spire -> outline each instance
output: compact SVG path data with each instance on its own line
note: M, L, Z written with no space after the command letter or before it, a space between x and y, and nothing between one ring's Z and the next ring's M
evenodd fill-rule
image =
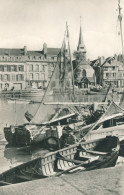
M86 53L86 49L83 41L82 31L81 24L81 15L80 18L80 27L79 38L77 50L82 52Z

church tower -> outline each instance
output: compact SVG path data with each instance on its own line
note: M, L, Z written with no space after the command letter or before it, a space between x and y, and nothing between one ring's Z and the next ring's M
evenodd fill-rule
M77 51L75 52L76 56L76 58L78 58L81 63L82 60L82 63L86 63L86 49L83 39L82 31L81 22L81 16L80 18L80 25L79 38L78 42Z
M84 43L82 33L81 21L81 17L80 19L80 26L79 39L77 49L78 52L81 52L86 53L86 49Z
M79 38L78 42L77 51L74 52L74 54L75 60L73 61L74 75L75 84L79 86L81 83L81 88L88 88L88 84L92 83L94 82L90 80L93 80L93 76L94 72L93 68L90 66L90 62L91 61L87 60L86 55L87 51L86 53L86 49L83 39L81 23L81 16L80 18L80 25Z

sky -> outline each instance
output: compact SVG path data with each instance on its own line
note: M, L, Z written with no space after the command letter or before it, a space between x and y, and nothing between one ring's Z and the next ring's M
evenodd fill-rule
M70 43L72 54L77 48L78 40L79 36L80 22L80 16L82 17L81 26L82 26L83 38L86 47L87 53L87 58L91 59L91 60L95 59L99 56L103 56L108 57L120 52L120 48L119 41L117 34L117 28L116 28L118 12L117 11L118 4L118 0L53 0L0 0L0 48L22 48L26 45L28 50L42 50L44 41L46 42L48 47L59 48L61 47L63 39L67 21L69 28L70 39ZM124 13L124 0L119 0L122 8L122 16ZM124 17L123 19L122 26L124 32Z

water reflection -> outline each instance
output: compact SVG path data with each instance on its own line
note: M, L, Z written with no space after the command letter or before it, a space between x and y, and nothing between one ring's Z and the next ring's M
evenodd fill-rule
M9 145L5 145L5 146L2 150L3 154L4 155L0 156L0 162L2 162L1 166L0 169L0 173L1 173L6 170L16 166L20 164L24 163L28 161L38 157L43 156L48 152L48 150L44 150L41 148L36 147L31 150L27 149L23 150L21 148L11 147L7 146ZM2 158L2 161L1 160Z
M10 163L11 167L15 166L28 161L38 157L41 156L45 155L48 151L46 150L41 149L43 148L36 147L31 149L27 148L27 150L25 147L25 149L13 147L8 147L10 146L6 145L4 151L4 158L6 158Z

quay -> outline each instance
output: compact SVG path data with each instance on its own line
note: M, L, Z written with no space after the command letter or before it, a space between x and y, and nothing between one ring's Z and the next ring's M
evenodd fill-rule
M0 195L11 195L9 194L16 195L46 195L71 195L102 195L123 195L124 193L124 170L123 166L118 166L116 167L90 171L86 172L82 172L65 175L63 175L59 177L53 177L27 182L5 186L0 188Z

